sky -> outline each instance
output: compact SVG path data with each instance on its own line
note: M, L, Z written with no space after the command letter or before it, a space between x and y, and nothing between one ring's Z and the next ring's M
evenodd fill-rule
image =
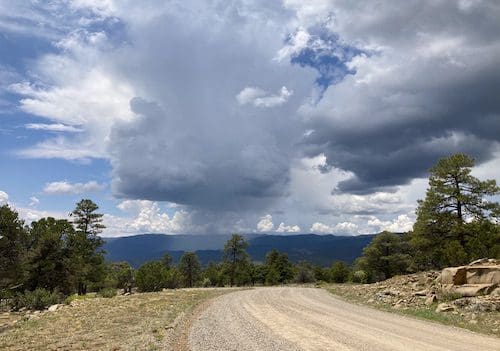
M86 0L18 1L0 0L0 203L13 206L28 223L46 216L66 217L80 199L89 198L98 204L107 227L103 236L119 236L146 233L190 234L241 233L297 234L306 233L349 235L410 230L415 220L416 203L426 195L428 169L441 158L462 151L477 160L472 173L482 179L500 179L500 2L492 0L428 1L272 0L168 0Z

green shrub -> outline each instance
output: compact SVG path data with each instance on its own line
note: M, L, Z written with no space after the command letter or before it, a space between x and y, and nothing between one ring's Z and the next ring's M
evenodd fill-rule
M307 283L312 283L316 281L315 275L313 270L311 266L308 263L304 262L300 262L296 267L295 282L300 284Z
M103 288L98 292L98 296L106 298L111 298L116 296L117 294L117 289L113 288Z
M176 289L181 287L183 278L182 275L178 269L174 267L168 269L168 273L166 281L164 288L172 289Z
M170 285L172 278L167 267L163 263L159 261L152 261L144 264L137 270L136 277L136 284L139 291L143 292L160 291Z
M39 288L33 291L25 291L24 293L20 293L16 295L12 302L13 304L13 309L17 310L23 308L31 310L42 310L61 301L61 297L58 293L49 291L44 289Z
M368 274L363 270L356 270L352 275L352 281L355 283L362 283L364 284L368 282Z
M340 261L336 261L332 266L331 271L331 278L332 282L337 283L345 283L348 279L350 273L350 269L349 268L344 262Z

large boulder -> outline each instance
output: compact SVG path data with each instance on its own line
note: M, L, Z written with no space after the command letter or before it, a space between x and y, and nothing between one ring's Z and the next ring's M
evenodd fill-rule
M454 292L459 294L463 297L473 297L481 295L487 295L494 291L496 289L497 285L498 284L464 284L462 285L456 286L453 290Z
M498 260L490 259L482 259L473 262L466 266L443 268L440 278L440 283L444 285L451 284L455 285L472 284L500 284L500 263Z
M441 286L440 290L445 293L457 293L464 297L471 297L491 294L500 284L500 261L493 259L480 259L466 266L455 267L451 267L443 269L440 276L440 280Z
M451 267L443 269L440 278L441 284L447 285L450 284L455 285L459 285L466 284L467 282L467 269L464 265L460 267Z
M475 265L466 267L466 280L468 284L500 284L500 266L494 265Z

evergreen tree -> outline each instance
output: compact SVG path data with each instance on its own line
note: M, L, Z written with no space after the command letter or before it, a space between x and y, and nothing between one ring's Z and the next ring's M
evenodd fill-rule
M78 230L84 233L89 236L91 235L95 236L100 233L105 227L102 223L103 214L97 213L98 207L92 200L88 199L83 199L76 204L76 209L70 214L74 218L73 222Z
M9 296L14 289L24 288L23 285L27 276L28 267L27 264L27 257L28 235L23 220L20 219L17 212L13 211L9 206L5 205L0 206L0 299Z
M68 247L71 253L68 259L68 263L77 274L76 279L79 294L86 294L88 283L95 283L101 281L105 275L104 252L100 248L104 242L98 235L105 227L102 223L102 219L103 215L95 212L99 207L89 199L82 199L76 206L75 210L72 212L73 222L77 230L75 234L68 237Z
M411 237L411 243L416 250L415 261L417 269L441 268L442 266L464 264L485 254L498 254L499 237L498 232L498 215L500 208L498 203L486 200L486 198L500 193L500 189L494 180L481 181L471 175L471 169L474 165L474 160L465 154L458 154L442 159L430 170L429 185L425 200L419 202L417 210L417 218Z
M170 276L169 269L166 268L162 262L158 261L151 261L146 263L139 267L136 274L136 284L139 291L144 292L160 291L165 288L169 285Z
M240 283L245 279L241 279L238 275L242 276L245 275L248 268L249 262L249 257L245 249L248 247L248 244L244 238L244 237L238 234L233 234L231 238L225 243L223 257L224 263L227 269L227 273L229 277L230 286L234 286L238 277L238 279Z
M401 235L384 231L376 236L368 246L363 249L363 256L359 258L356 262L357 269L365 271L372 280L378 281L388 279L395 275L407 273L411 262L410 249L408 242Z
M189 287L193 287L200 278L201 272L201 266L197 256L194 252L187 252L183 254L180 260L178 268L183 278L185 286Z
M28 290L34 290L38 288L42 288L51 291L58 290L66 294L73 292L73 287L71 286L72 270L64 264L68 262L68 251L66 245L66 238L75 234L73 226L66 220L58 220L50 217L41 219L31 224L30 235L31 246L30 251L30 265L29 280L27 286Z
M266 255L265 267L266 271L266 284L273 285L278 283L283 284L288 282L292 280L294 276L293 264L289 261L287 253L280 254L275 248Z
M224 286L224 278L223 269L221 265L213 262L209 262L203 273L203 277L208 280L208 284L211 286Z

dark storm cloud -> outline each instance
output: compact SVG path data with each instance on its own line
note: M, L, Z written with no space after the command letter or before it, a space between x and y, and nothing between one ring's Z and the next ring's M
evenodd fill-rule
M130 33L133 48L126 48L120 68L142 93L145 98L137 97L131 101L131 109L139 117L132 122L119 124L113 128L109 146L115 177L112 188L117 196L130 198L169 201L187 205L194 208L230 210L263 207L287 192L290 159L293 155L293 144L302 132L298 123L290 119L309 91L314 78L312 73L301 68L272 60L283 43L277 32L279 25L264 17L264 23L241 20L242 12L235 15L231 12L225 14L206 12L206 18L194 12L192 22L186 13L168 13ZM282 86L293 93L269 104L257 105L251 103L251 93L242 104L236 97L247 87L258 91L261 99L278 94ZM150 43L164 43L163 47L151 47Z
M131 101L132 110L139 118L135 121L115 126L110 139L115 193L120 197L170 201L204 209L258 208L287 195L290 165L299 150L305 156L326 155L325 171L334 167L351 172L354 176L339 183L334 192L365 194L381 191L392 191L418 177L423 177L438 158L457 152L466 152L481 162L490 159L498 147L500 124L500 100L496 92L500 91L500 42L491 32L500 28L492 13L499 8L490 6L462 9L451 3L437 7L431 4L416 12L417 3L411 2L400 5L396 11L390 6L352 8L339 1L332 9L332 21L317 23L301 31L308 31L309 40L294 48L283 62L275 59L283 45L297 45L290 39L283 44L283 38L293 38L294 31L285 31L280 26L290 18L290 11L280 13L279 8L262 5L258 9L234 6L224 10L208 5L204 12L183 9L178 12L167 12L129 31L130 46L125 47L116 60L118 71L132 81L142 97ZM261 97L276 96L283 85L293 94L275 105L253 104L235 97L247 87ZM319 102L310 103L315 84L325 90ZM350 18L360 18L360 22L350 23Z
M303 141L305 153L309 155L324 153L327 157L327 165L352 172L354 176L350 179L340 182L336 191L363 194L379 191L392 191L395 186L409 183L413 178L425 176L428 169L440 158L458 152L464 152L474 156L479 163L491 159L500 142L500 70L500 40L491 35L493 31L500 32L500 22L493 20L500 17L499 7L484 6L480 9L473 8L471 13L461 12L455 8L425 15L413 14L410 22L400 26L408 34L402 43L397 33L393 35L383 27L364 33L357 27L359 39L377 38L380 44L387 45L375 57L366 59L360 66L356 76L347 78L337 85L331 86L320 103L303 113L309 117L307 124L314 132ZM405 11L412 8L402 6L394 21L410 15ZM381 13L374 12L374 18L385 17ZM391 74L378 74L387 69ZM493 9L498 16L492 16ZM413 49L407 46L413 42ZM424 28L420 23L428 23ZM481 9L483 17L479 15Z

